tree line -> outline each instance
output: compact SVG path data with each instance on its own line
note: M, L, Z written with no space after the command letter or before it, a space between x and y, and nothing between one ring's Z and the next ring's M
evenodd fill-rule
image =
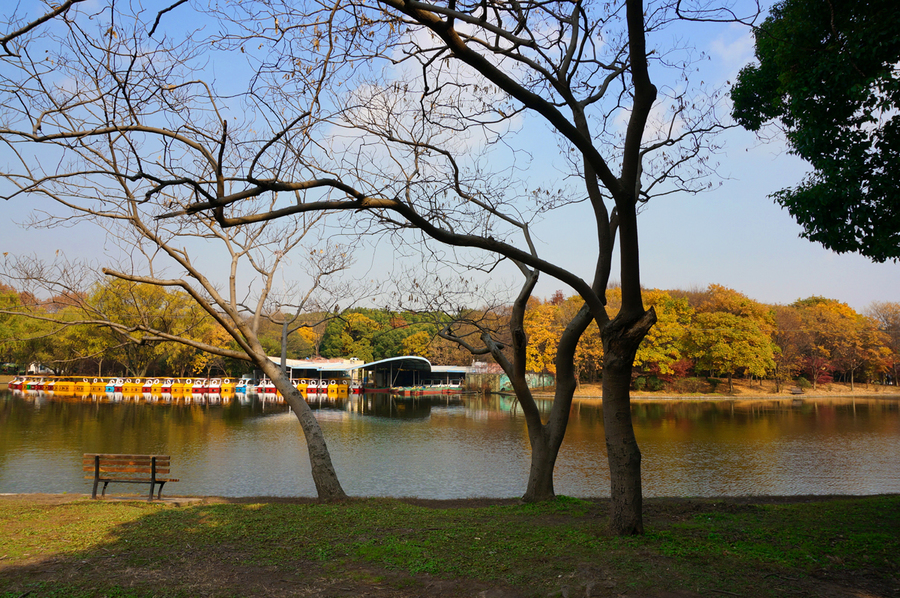
M785 384L815 387L830 382L896 384L900 357L900 302L873 302L863 314L835 299L813 296L785 305L769 305L754 300L735 290L714 284L703 290L644 290L644 302L656 310L657 322L639 347L634 364L634 390L671 390L690 393L698 388L697 377L725 378L731 389L734 377L774 381L779 392ZM579 309L582 302L578 296L566 298L559 291L547 300L532 299L526 318L526 329L530 336L529 370L554 373L553 354L567 315ZM575 358L580 382L592 382L602 375L602 346L596 326L591 326L582 338ZM609 291L610 309L616 310L619 294L616 288Z
M838 300L814 296L785 305L769 305L754 300L735 290L714 284L703 290L644 290L644 301L655 309L658 320L637 351L633 371L634 390L689 392L699 390L703 378L725 379L730 388L734 378L774 380L777 390L788 384L814 388L830 382L896 384L900 360L900 302L874 302L862 314ZM0 300L6 313L0 316L0 350L4 363L43 363L62 375L188 376L208 373L238 375L249 371L246 363L217 356L185 344L159 340L138 329L139 325L234 350L233 342L223 328L182 291L113 279L96 284L88 295L59 295L43 300L7 285L0 286ZM422 356L439 365L467 365L474 357L460 345L440 336L440 330L452 323L465 328L465 319L477 313L482 323L492 319L499 330L508 314L509 307L450 314L356 307L333 314L305 313L287 339L286 354L289 359L354 357L367 362L404 355ZM549 299L530 298L525 315L525 330L528 337L527 368L531 372L556 374L555 356L565 324L583 307L583 299L557 291ZM603 346L595 323L583 334L574 357L579 383L594 383L602 379ZM281 322L290 316L276 312L263 321L258 337L270 356L281 355ZM617 310L621 295L616 287L609 291L609 309Z

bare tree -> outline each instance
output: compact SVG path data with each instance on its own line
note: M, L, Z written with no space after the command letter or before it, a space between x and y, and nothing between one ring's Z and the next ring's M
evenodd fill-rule
M71 197L97 199L91 217L122 219L199 280L203 275L158 231L174 224L203 227L203 234L218 238L281 219L342 212L346 232L388 234L401 255L417 242L425 253L490 271L501 261L514 262L524 279L510 315L508 349L486 334L470 349L490 352L507 370L526 413L533 458L526 499L553 497L552 469L563 438L575 387L574 354L579 338L593 319L603 337L603 406L611 482L613 531L621 534L642 533L640 454L631 423L629 390L635 351L656 318L641 299L637 220L639 208L653 195L705 188L716 147L708 135L720 129L717 96L700 94L689 79L693 56L685 49L647 48L648 36L664 29L684 7L633 0L611 3L456 1L441 3L383 0L375 2L219 2L190 30L170 16L191 9L179 2L171 13L128 13L119 5L103 7L87 19L69 11L52 33L37 41L29 30L14 38L18 45L3 83L5 114L0 135L19 163L3 173L18 195L43 194L76 209ZM570 285L586 304L568 325L557 354L557 386L553 412L543 423L524 380L524 307L541 272ZM591 277L583 279L572 262L542 258L532 232L554 209L567 209L592 222L596 235L582 253L595 261ZM535 185L526 174L534 157L517 145L520 131L550 129L570 170L567 182ZM616 240L622 303L614 318L606 311L605 291L613 271ZM107 204L122 196L129 210L150 212L156 220L136 222ZM650 80L650 61L676 71L660 89ZM53 161L35 165L30 146L48 146ZM220 306L214 287L202 285L196 299ZM241 348L253 355L256 348L238 327ZM714 12L690 13L693 20L712 20ZM31 58L45 43L49 60ZM216 79L216 69L228 68L228 80Z
M238 349L228 350L160 330L141 322L117 329L124 333L141 333L143 340L174 340L222 356L251 361L271 379L293 409L303 428L318 494L321 499L339 499L345 496L334 470L322 431L308 405L284 373L266 355L256 333L282 259L303 242L318 246L309 232L322 229L323 215L301 215L284 222L223 229L210 217L169 219L162 223L155 218L164 210L197 199L201 184L183 198L169 192L186 182L185 168L199 169L200 180L217 180L220 191L228 185L221 175L225 163L241 163L247 158L238 147L229 152L204 126L206 116L223 127L215 101L204 83L180 79L187 72L185 62L174 60L175 52L137 50L142 43L135 35L123 40L112 26L98 36L81 28L75 18L66 18L58 55L49 61L34 62L25 47L2 82L4 98L21 102L4 110L2 137L14 165L4 169L9 199L35 193L55 201L60 209L52 215L37 215L31 226L52 226L80 219L94 220L108 232L108 243L119 245L121 267L103 269L104 274L123 280L181 289L218 322L234 340ZM276 192L253 200L251 212L270 211L277 201ZM183 119L180 126L165 126L171 112ZM195 150L203 164L186 159L185 150ZM26 146L37 141L41 157L32 156ZM15 77L29 70L34 77L29 84ZM29 125L29 132L9 128L10 123ZM180 86L167 83L169 76L179 77ZM146 69L135 68L139 59L146 59ZM210 255L215 244L223 251L217 256ZM211 272L228 273L218 281ZM102 325L117 327L109 321L97 321ZM147 201L151 195L160 202Z
M311 283L302 288L295 283L285 287L279 292L270 292L269 299L265 308L265 315L268 320L281 328L280 351L280 368L287 373L287 359L288 339L290 335L304 328L313 330L320 329L333 317L339 302L351 298L355 301L363 298L366 292L358 285L351 285L341 279L340 284L332 285L335 275L350 268L353 262L347 247L336 244L326 244L322 247L312 249L305 258L306 266L303 270L312 274Z

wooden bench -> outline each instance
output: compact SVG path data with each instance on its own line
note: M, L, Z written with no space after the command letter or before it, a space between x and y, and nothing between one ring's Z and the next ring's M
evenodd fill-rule
M789 389L791 394L794 395L800 395L804 394L804 390L802 388L798 387L793 387Z
M92 454L83 454L83 471L92 473L84 478L93 480L92 498L97 499L97 491L99 483L103 482L101 497L105 497L106 488L110 482L148 484L150 488L148 500L153 500L155 487L158 486L157 498L161 499L162 488L166 482L176 482L180 480L168 477L170 470L170 455Z

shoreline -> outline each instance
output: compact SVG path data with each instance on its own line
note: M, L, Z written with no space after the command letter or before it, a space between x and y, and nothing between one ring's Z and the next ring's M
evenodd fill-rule
M731 401L775 400L792 401L819 400L836 400L840 399L861 400L881 399L890 400L900 400L900 391L892 393L805 394L796 395L788 394L738 394L734 395L722 394L652 394L646 393L640 394L632 393L630 397L632 401L638 400L657 401ZM602 396L592 395L575 395L573 402L581 401L592 402L602 401ZM535 393L535 398L553 400L552 393L541 394Z
M734 401L757 400L788 400L792 401L846 399L871 399L900 400L900 386L885 386L870 384L856 386L851 390L848 384L831 382L815 389L808 389L796 394L790 391L791 386L785 386L781 392L774 392L774 384L764 381L768 389L757 382L751 385L742 380L734 381L734 392L709 392L675 393L664 391L651 392L647 391L631 391L630 395L631 401ZM572 402L602 402L602 389L600 384L582 384L576 390ZM554 396L553 388L532 389L533 398L541 400L552 400ZM15 377L11 375L0 375L0 390ZM511 391L490 393L504 396L515 396Z
M320 501L317 497L305 496L250 496L234 497L210 495L173 495L148 501L145 494L114 494L98 499L92 499L90 493L57 493L25 492L21 493L0 493L0 502L24 500L36 505L57 505L83 500L102 503L138 502L143 504L164 505L178 507L218 504L258 504L347 505L364 502L398 502L411 505L435 509L477 508L502 505L522 505L527 504L519 497L482 497L435 499L412 497L352 496L340 501ZM881 497L898 497L900 493L878 493L874 494L770 495L703 496L665 496L643 497L643 502L651 508L654 504L681 503L721 503L741 505L756 504L799 504ZM610 497L572 497L560 494L556 498L570 498L593 503L604 503L610 501Z

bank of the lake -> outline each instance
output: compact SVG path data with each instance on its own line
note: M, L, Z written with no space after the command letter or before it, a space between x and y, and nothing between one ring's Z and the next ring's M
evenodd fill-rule
M151 503L135 500L92 501L81 497L57 495L0 496L0 598L117 596L121 598L250 596L411 597L428 596L506 598L549 596L688 598L703 596L779 597L784 596L882 598L900 595L900 496L724 499L650 499L645 502L646 535L636 538L615 538L606 534L607 501L563 498L544 504L520 504L516 501L410 501L371 499L328 504L282 499L197 499Z
M702 392L676 392L665 390L653 392L647 391L631 391L631 397L635 399L658 400L694 400L793 399L804 400L827 399L847 397L890 399L900 399L900 387L875 384L853 384L832 382L802 389L798 393L796 384L783 385L779 391L774 382L765 380L759 381L733 380L733 390L729 390L727 380L716 379L715 390L711 384L706 384ZM581 384L575 392L575 400L602 400L602 386L598 384ZM537 393L540 397L553 398L552 388Z

